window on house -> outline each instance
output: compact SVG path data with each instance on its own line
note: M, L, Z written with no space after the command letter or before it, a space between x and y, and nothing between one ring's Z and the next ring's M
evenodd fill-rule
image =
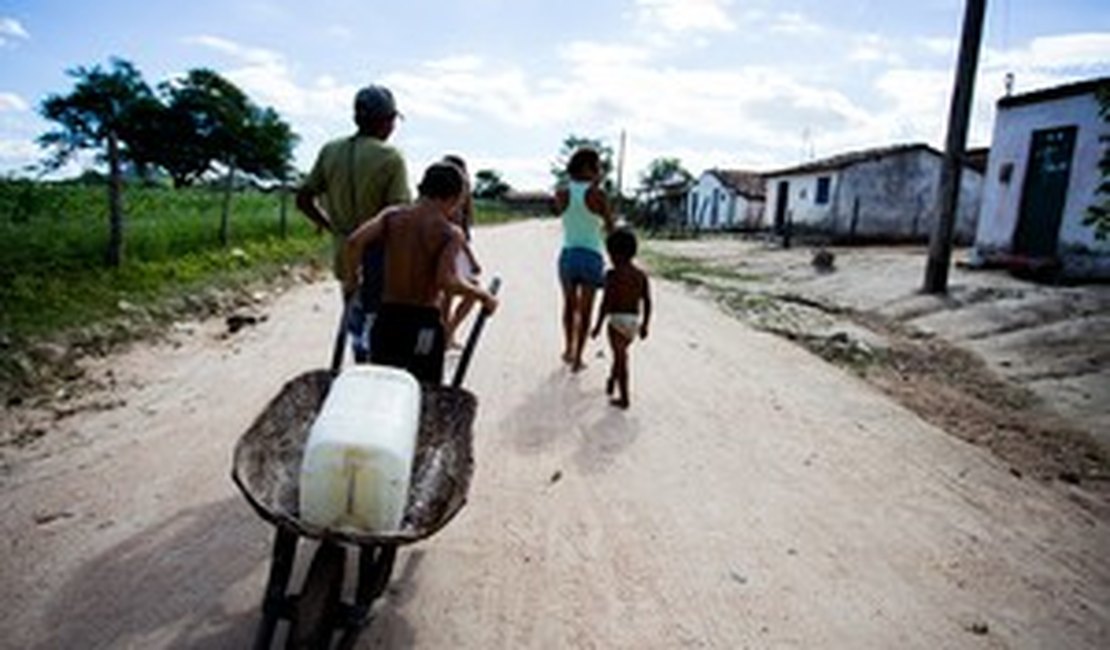
M817 178L815 201L816 204L823 205L829 203L829 197L831 181L830 177L826 176L822 176Z

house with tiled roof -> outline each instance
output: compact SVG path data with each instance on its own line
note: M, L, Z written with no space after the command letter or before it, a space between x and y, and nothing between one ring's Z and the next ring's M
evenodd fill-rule
M728 230L755 229L761 227L765 194L763 177L757 172L742 170L711 169L702 173L695 184L688 190L686 202L685 227L697 230Z
M1070 278L1110 278L1110 241L1099 240L1090 224L1084 223L1089 208L1099 202L1098 188L1103 179L1098 163L1110 138L1110 125L1099 115L1098 91L1110 93L1110 76L1002 98L997 102L993 136L982 205L978 222L973 261L1035 270L1048 269Z
M794 232L807 232L845 241L927 241L934 227L938 186L943 158L941 152L926 144L914 143L853 151L763 174L767 189L767 226L780 233L789 228ZM961 174L961 189L954 234L957 243L970 243L974 238L984 175L971 164L965 164ZM980 151L974 157L979 166L985 153Z

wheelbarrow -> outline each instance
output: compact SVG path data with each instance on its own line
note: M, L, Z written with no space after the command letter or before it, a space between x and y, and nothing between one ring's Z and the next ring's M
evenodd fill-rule
M398 547L427 538L449 523L465 503L473 469L472 427L477 405L475 395L460 387L488 314L481 312L472 327L449 385L422 384L420 423L407 503L398 529L365 534L317 527L299 518L299 473L309 430L342 363L345 345L345 318L341 319L331 370L308 371L288 381L236 443L231 478L257 513L276 527L270 570L254 645L255 650L270 649L280 620L289 621L286 648L329 648L338 633L338 648L352 648L362 630L370 623L372 603L387 589ZM299 593L288 593L298 549L312 556ZM348 548L357 553L357 574L353 600L343 597ZM313 554L309 544L300 545L301 537L319 541ZM496 277L488 289L495 295L501 283Z

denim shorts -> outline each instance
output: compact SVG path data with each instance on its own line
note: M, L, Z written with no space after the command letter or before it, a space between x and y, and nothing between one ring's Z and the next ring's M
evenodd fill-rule
M564 286L584 285L600 289L604 283L603 271L604 267L603 259L600 253L588 248L572 247L574 248L565 248L561 251L558 264L560 281Z

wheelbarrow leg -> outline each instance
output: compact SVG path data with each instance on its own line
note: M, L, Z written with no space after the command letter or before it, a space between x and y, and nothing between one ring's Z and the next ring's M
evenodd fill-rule
M354 605L347 611L347 620L336 650L348 650L353 648L358 636L370 621L370 610L374 600L383 594L390 578L395 560L397 547L391 543L384 545L367 545L359 547L359 558L358 579Z
M293 566L298 538L296 534L279 527L277 527L272 553L270 574L263 602L263 617L259 624L254 645L254 650L266 650L270 647L278 621L283 615L286 608L286 593Z
M375 546L363 546L360 550L359 581L356 593L356 605L367 607L384 592L390 578L396 555L397 545L389 544Z

